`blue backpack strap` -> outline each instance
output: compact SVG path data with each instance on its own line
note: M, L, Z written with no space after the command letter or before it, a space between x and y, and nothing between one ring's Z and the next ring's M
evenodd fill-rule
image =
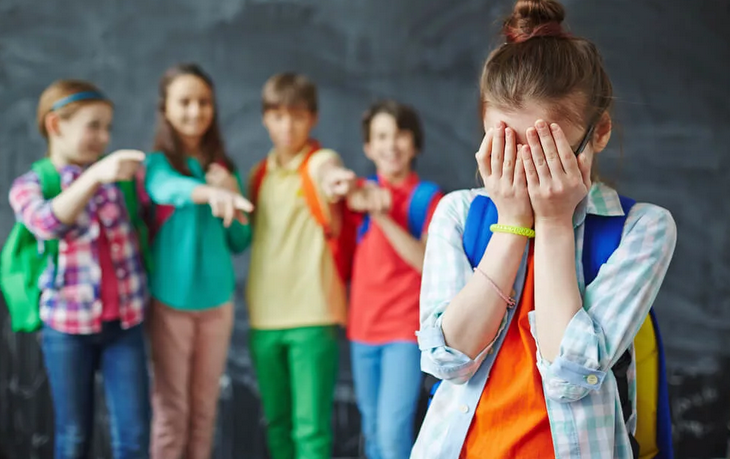
M360 243L362 239L369 229L370 221L369 214L365 213L360 225L357 231L357 243ZM377 174L370 175L365 180L374 182L378 184L380 183Z
M587 215L585 223L583 252L582 256L585 285L589 285L596 277L601 267L605 263L620 244L624 226L629 213L636 202L630 198L619 196L624 215L611 217L592 215ZM656 315L653 308L649 312L653 324L658 352L658 364L657 423L656 439L659 452L655 459L673 459L673 450L671 420L669 405L668 388L663 344ZM614 372L621 387L621 381L627 377L624 372L617 373L614 366ZM621 394L622 405L628 404L628 394Z
M472 202L464 225L463 242L464 249L472 267L476 267L479 263L490 240L492 235L490 228L491 225L497 223L498 219L497 209L492 200L485 195L478 195Z
M618 247L622 238L623 230L629 212L635 201L619 196L620 201L624 214L620 216L601 216L593 214L587 214L585 219L582 261L583 265L584 281L586 286L593 282L603 264L605 264L613 253ZM627 349L612 368L616 381L623 419L626 423L634 410L629 395L628 373L632 359L632 353ZM638 458L640 446L634 437L630 434L630 440L634 458Z
M408 210L408 225L409 233L415 238L420 240L424 229L424 225L433 199L440 191L439 186L432 182L422 181L416 186L411 195Z
M596 277L601 267L605 263L620 244L624 226L627 217L635 201L629 198L619 196L624 215L609 217L590 214L586 215L584 231L583 253L582 257L585 285L589 285Z

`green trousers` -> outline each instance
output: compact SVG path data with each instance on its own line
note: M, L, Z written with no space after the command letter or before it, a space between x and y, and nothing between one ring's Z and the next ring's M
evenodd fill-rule
M267 444L272 459L330 459L332 450L332 429L331 418L335 385L337 378L339 353L336 326L319 326L280 330L250 330L250 348L259 386L264 413L268 425Z

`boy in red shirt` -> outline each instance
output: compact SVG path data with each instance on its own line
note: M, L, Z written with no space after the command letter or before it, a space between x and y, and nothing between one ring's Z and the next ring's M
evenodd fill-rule
M358 405L361 415L368 459L401 459L409 456L414 437L413 426L421 387L420 354L415 335L419 322L419 295L427 227L442 193L436 185L421 181L413 169L414 158L421 152L423 137L420 120L414 109L393 101L383 101L372 106L363 117L364 150L367 157L376 164L377 175L360 185L369 189L367 193L355 193L348 200L348 205L353 211L367 212L358 233L359 242L355 252L351 288L348 336L351 341L352 368Z

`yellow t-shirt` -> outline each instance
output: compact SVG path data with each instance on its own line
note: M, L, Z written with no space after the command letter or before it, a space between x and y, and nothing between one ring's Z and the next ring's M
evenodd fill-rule
M247 286L247 299L251 327L255 329L286 329L309 326L344 324L346 320L346 295L345 288L337 273L335 264L326 242L322 228L313 217L304 199L298 169L304 159L306 151L302 151L285 166L279 165L272 150L267 157L267 170L259 191L253 218L253 236L251 250L251 261ZM334 150L322 149L313 154L308 165L310 174L326 161L340 158Z

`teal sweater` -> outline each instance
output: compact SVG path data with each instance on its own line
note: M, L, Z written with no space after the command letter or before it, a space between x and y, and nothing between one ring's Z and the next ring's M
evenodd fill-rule
M231 253L242 253L251 243L251 227L236 221L228 228L224 227L221 219L212 216L210 206L193 203L191 195L195 188L205 184L205 173L200 163L191 157L187 159L192 176L185 176L174 169L162 153L152 153L147 156L145 187L155 206L173 206L174 210L157 231L151 245L154 270L151 275L150 282L152 296L163 303L177 309L191 311L204 310L231 301L235 286L235 276ZM240 176L237 171L235 175L242 190L244 190Z

